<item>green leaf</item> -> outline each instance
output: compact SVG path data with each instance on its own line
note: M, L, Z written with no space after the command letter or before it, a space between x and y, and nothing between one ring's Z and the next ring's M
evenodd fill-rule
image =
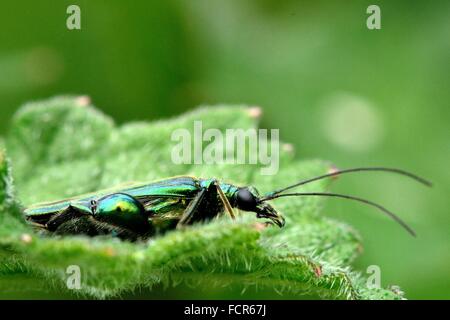
M13 184L10 167L4 151L0 148L0 238L3 239L13 234L17 234L28 229L24 221L21 210L15 199Z
M144 243L130 243L107 237L45 237L38 234L24 223L19 203L25 205L72 196L133 181L148 181L181 174L191 174L206 178L215 177L231 183L256 186L261 192L267 192L304 178L325 173L333 167L328 163L317 160L297 161L289 145L281 145L280 169L277 175L264 176L259 173L261 166L253 165L218 164L174 165L171 160L171 135L175 129L184 128L193 133L193 121L202 120L203 129L257 128L258 122L255 111L244 106L226 106L204 107L176 118L150 123L131 123L118 128L112 120L90 105L87 97L57 97L52 99L28 104L19 110L13 120L6 142L10 162L6 161L5 153L0 153L0 273L2 279L11 279L0 284L0 288L7 290L14 281L34 282L53 292L100 298L113 297L137 288L176 284L180 282L195 286L214 286L263 287L300 296L307 293L335 299L401 299L403 294L397 289L369 289L360 273L351 270L350 264L361 250L361 242L357 232L349 226L321 215L322 200L313 197L280 199L273 205L286 216L287 224L285 228L264 228L253 215L242 212L234 223L225 218L168 233ZM82 273L82 285L80 290L71 290L66 287L67 269L70 265L79 266ZM304 190L325 191L329 186L329 181L321 181L312 186L305 186ZM16 193L14 192L9 164L12 162Z
M105 116L86 103L85 99L81 98L60 97L40 102L27 104L17 112L13 120L7 142L7 149L14 165L14 176L18 194L23 203L27 205L41 201L56 200L62 198L95 190L100 186L105 160L108 156L108 145L114 125L111 119Z

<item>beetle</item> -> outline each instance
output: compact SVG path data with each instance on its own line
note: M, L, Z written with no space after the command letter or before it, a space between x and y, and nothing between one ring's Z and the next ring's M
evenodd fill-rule
M190 176L179 176L144 184L129 186L112 191L100 191L95 193L55 202L39 204L25 209L25 217L33 225L47 232L58 234L112 235L129 240L147 239L159 233L210 220L224 213L235 219L234 209L256 213L256 218L267 219L267 223L283 227L286 219L268 202L282 197L305 196L317 196L342 198L359 202L375 207L392 218L411 234L415 235L414 231L396 215L379 204L359 197L327 192L307 192L285 193L289 190L319 180L353 172L372 171L381 171L395 173L411 178L427 186L431 186L430 182L416 175L400 169L380 167L363 167L335 171L298 182L292 185L261 195L255 187L249 186L240 187L213 179L202 179Z

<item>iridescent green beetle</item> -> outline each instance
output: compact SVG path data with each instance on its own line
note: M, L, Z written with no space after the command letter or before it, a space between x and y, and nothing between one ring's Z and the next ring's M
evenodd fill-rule
M341 194L320 192L296 193L283 193L288 190L315 181L347 173L365 171L383 171L392 172L407 176L430 187L431 183L411 173L398 169L375 167L377 168L356 168L338 171L301 181L293 185L262 195L253 187L239 187L232 184L221 183L214 179L200 179L188 176L175 177L146 184L131 186L113 191L105 191L51 203L38 204L25 210L26 219L33 225L50 233L63 234L83 234L92 236L105 234L109 234L128 240L146 239L156 234L198 222L208 221L225 212L234 220L234 208L249 212L255 212L257 218L268 219L270 223L283 227L285 223L283 216L274 209L267 201L283 197L296 196L323 196L343 198L361 202L378 208L402 225L408 232L414 235L414 231L396 215L376 203L360 198Z

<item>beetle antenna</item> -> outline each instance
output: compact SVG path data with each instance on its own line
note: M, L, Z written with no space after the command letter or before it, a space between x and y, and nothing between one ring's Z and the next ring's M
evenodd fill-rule
M361 198L348 195L339 194L335 193L317 192L309 192L305 193L291 193L274 195L265 197L260 200L263 201L271 200L282 197L299 196L315 196L334 197L347 199L363 203L367 205L372 206L378 209L387 215L394 220L413 236L415 237L416 235L413 229L410 227L402 220L395 214L378 204L368 200Z
M308 179L304 180L290 186L271 192L266 195L268 197L279 194L287 190L319 180L344 174L349 173L367 171L378 171L389 172L399 174L411 178L424 185L429 187L433 186L431 182L414 174L401 169L381 167L362 167L358 168L355 168L340 170Z

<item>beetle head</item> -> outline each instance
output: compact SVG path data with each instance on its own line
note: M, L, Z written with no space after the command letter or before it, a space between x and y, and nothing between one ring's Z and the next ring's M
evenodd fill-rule
M245 211L250 211L256 213L257 218L264 218L268 219L278 226L283 227L285 223L284 217L275 210L271 205L266 202L262 200L258 192L255 188L251 187L243 187L238 190L235 195L235 202L238 209Z

